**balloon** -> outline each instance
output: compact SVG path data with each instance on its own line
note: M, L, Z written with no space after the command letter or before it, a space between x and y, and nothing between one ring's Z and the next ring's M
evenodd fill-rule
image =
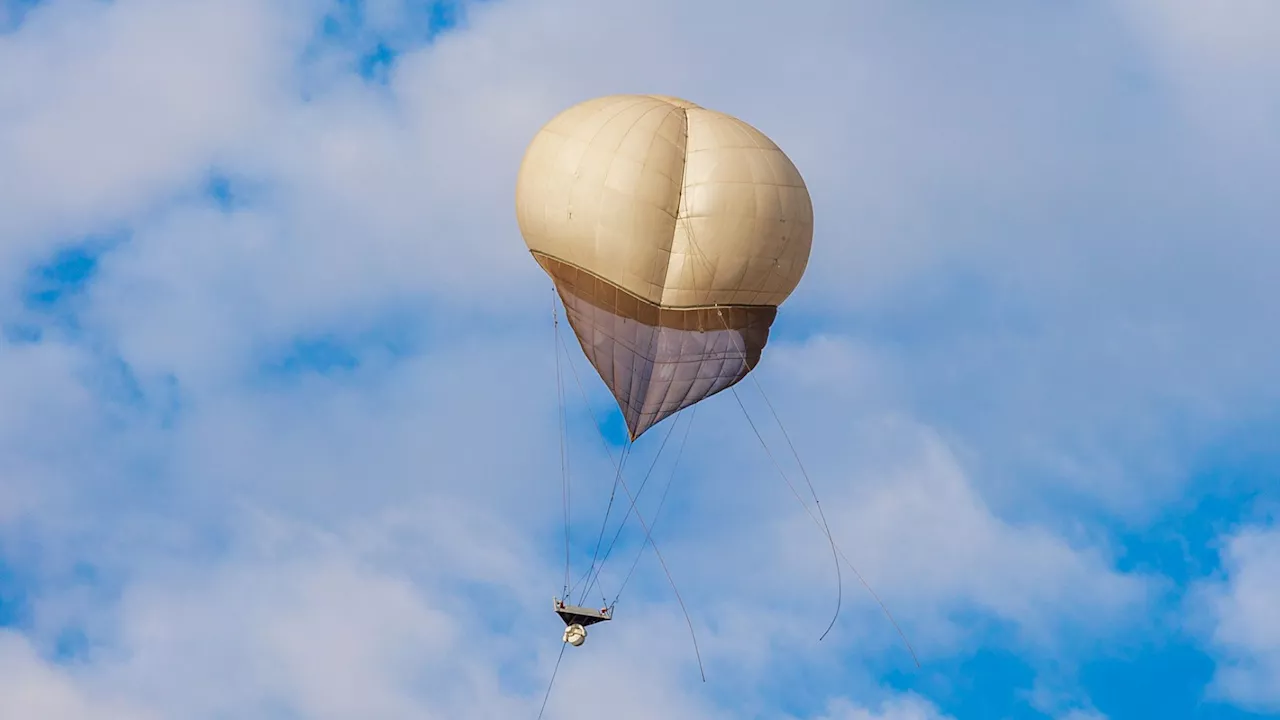
M530 252L554 283L584 353L616 398L633 441L656 423L739 382L758 364L779 306L798 285L809 259L813 230L813 208L805 183L790 159L764 134L737 118L676 98L652 95L613 95L583 102L558 114L535 135L521 163L516 186L517 221Z

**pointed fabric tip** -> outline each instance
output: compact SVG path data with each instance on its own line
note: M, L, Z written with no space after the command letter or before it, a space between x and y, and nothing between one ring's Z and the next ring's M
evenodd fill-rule
M685 309L664 308L644 300L571 265L546 256L536 256L554 280L565 307L567 319L586 356L613 395L623 415L632 443L660 421L739 382L758 362L777 311L773 306L733 306Z

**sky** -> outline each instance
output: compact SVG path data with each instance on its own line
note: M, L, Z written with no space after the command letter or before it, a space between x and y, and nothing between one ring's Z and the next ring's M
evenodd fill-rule
M836 541L897 619L921 665L847 567L839 592L830 546L775 470L729 392L642 437L625 477L636 489L665 432L691 433L678 467L660 463L638 502L696 632L698 655L671 584L632 519L600 579L610 593L641 558L611 620L562 657L544 717L801 720L1239 720L1280 716L1280 527L1276 523L1280 420L1280 243L1280 84L1279 5L1269 1L1121 0L1077 3L700 0L605 3L578 0L0 0L0 717L21 720L536 718L562 646L550 600L562 590L565 548L551 287L522 244L514 214L514 179L526 143L559 110L599 94L670 94L738 116L770 135L798 165L814 199L816 229L809 272L781 312L760 368L738 393L783 466L794 461L763 400L773 404L813 483ZM567 387L574 574L584 572L611 488L620 418L571 338L567 357L583 381Z

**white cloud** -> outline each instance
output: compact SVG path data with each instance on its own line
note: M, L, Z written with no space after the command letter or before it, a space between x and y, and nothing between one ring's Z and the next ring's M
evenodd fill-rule
M5 197L1 231L8 239L28 241L16 249L7 241L6 264L30 262L30 242L89 232L130 220L172 194L202 181L201 174L227 151L258 131L287 94L293 56L306 23L290 28L282 11L253 1L168 3L143 0L106 4L76 0L57 0L32 9L19 31L0 37L0 66L24 68L0 81L0 189Z
M566 103L617 90L674 93L749 118L786 147L806 174L821 218L813 268L786 312L762 375L796 436L842 543L930 658L968 651L997 621L1014 626L1028 655L1117 632L1154 589L1149 579L1117 573L1088 511L1064 520L1061 485L1105 508L1147 513L1177 488L1187 454L1217 427L1271 401L1273 339L1241 329L1273 313L1274 266L1254 242L1276 226L1269 210L1199 178L1226 133L1205 113L1154 113L1124 91L1113 68L1126 62L1157 87L1193 67L1211 76L1177 89L1194 110L1225 73L1237 78L1267 51L1255 41L1224 62L1184 16L1142 5L1094 46L1100 18L1081 8L1054 15L912 11L823 0L777 9L725 2L622 4L509 0L471 7L466 29L423 47L406 40L386 87L371 87L340 68L353 49L326 47L299 61L326 7L313 3L54 0L0 40L0 91L0 315L40 322L13 306L20 272L70 236L128 227L77 306L82 336L50 330L39 345L0 345L0 537L40 548L13 559L34 568L33 627L0 639L1 713L47 717L271 717L290 709L306 717L519 717L537 705L558 634L544 598L558 583L554 418L544 280L520 247L510 197L520 153L535 129ZM648 560L618 621L569 656L551 706L557 717L716 717L761 704L778 664L846 680L887 664L896 639L847 575L850 614L831 647L814 644L831 571L817 534L749 448L753 440L728 395L708 404L660 540L691 603L715 691L698 683L682 618ZM328 376L263 380L257 369L312 334L348 340L362 367ZM943 720L948 715L909 694L873 708L834 703L827 720ZM1224 674L1223 687L1259 687L1269 658L1222 615L1222 646L1256 663ZM602 500L608 467L587 434L576 438L581 517ZM118 353L143 392L141 407L107 393L103 358ZM42 656L65 627L84 627L92 645L86 657L60 664ZM194 196L212 169L226 174L243 203L227 213ZM380 1L365 8L371 32L399 33L411 7ZM354 341L384 325L409 326L407 352ZM80 596L60 583L80 561L98 569L103 587ZM816 317L828 336L795 346L784 335ZM1193 416L1189 441L1169 426L1167 409ZM1266 179L1274 170L1246 159L1241 174ZM1157 126L1127 127L1127 112Z
M1266 29L1280 22L1280 8L1266 0L1243 0L1232 5L1230 12L1216 12L1193 0L1131 0L1125 4L1128 18L1145 31L1139 36L1171 70L1167 79L1181 90L1180 107L1196 121L1197 128L1230 153L1229 164L1245 161L1236 171L1249 172L1261 166L1260 161L1274 162L1280 149L1271 129L1280 112L1280 102L1266 82L1280 67L1280 54ZM1231 172L1226 161L1217 169Z
M1224 578L1201 585L1195 603L1203 614L1200 618L1209 624L1209 642L1219 657L1211 690L1214 695L1240 705L1262 711L1280 709L1280 614L1276 610L1280 605L1280 530L1250 526L1224 538L1222 556Z
M1063 715L1059 716L1058 720L1108 720L1107 716L1095 710L1073 709Z
M7 522L14 522L46 502L54 502L75 491L63 484L65 476L86 461L106 451L100 435L104 428L96 416L101 402L91 386L94 379L80 349L58 342L46 342L38 345L6 346L0 354L0 406L0 467L5 479L0 485L0 528ZM86 483L83 492L92 488L92 482L82 476L76 480Z
M122 701L117 694L101 688L86 688L72 670L51 665L41 658L22 635L6 630L0 630L0 713L7 717L42 718L49 720L152 720L161 716L138 708L134 703Z
M14 666L18 692L0 701L12 708L68 707L66 717L85 717L100 699L129 701L122 718L235 716L249 718L465 717L498 718L533 714L555 657L558 635L545 598L534 594L520 572L498 572L481 564L480 589L468 590L457 581L468 574L447 562L460 537L476 547L487 540L473 529L450 527L451 538L436 537L452 508L437 505L402 514L409 523L379 521L330 532L256 513L237 529L233 547L214 561L191 565L166 552L153 553L152 561L132 562L134 576L116 605L86 610L80 622L99 620L106 611L112 620L89 634L90 648L69 663L55 664L39 656L26 640L6 632L3 657ZM620 634L596 631L590 644L566 659L550 706L552 717L585 718L615 707L619 717L643 717L662 709L675 718L716 716L717 712L686 689L696 685L696 676L677 683L669 665L635 647L648 632L636 625ZM506 553L512 544L496 533L473 551Z
M838 543L906 629L915 647L926 657L955 651L988 630L961 619L974 611L1011 624L1019 636L1016 645L1046 648L1071 645L1069 626L1090 636L1134 622L1157 587L1147 577L1117 573L1104 550L1086 543L1077 546L1035 524L1004 520L983 500L954 451L931 429L894 417L853 421L842 427L831 414L821 420L833 425L820 442L833 449L805 460ZM805 588L805 616L814 627L831 601L832 560L818 530L767 468L741 481L774 491L773 515L783 511L792 518L784 528L778 568L782 576L759 579L753 592L769 592L766 587ZM871 633L878 651L902 655L898 640L855 578L844 570L846 607L860 607L858 631L846 626L839 635ZM791 479L807 502L808 492L799 473L791 471ZM773 452L786 456L786 444L775 438ZM768 422L760 412L756 422Z
M1268 372L1269 340L1241 329L1270 313L1260 290L1274 283L1248 231L1226 256L1219 246L1233 231L1199 192L1151 186L1150 162L1174 163L1162 172L1192 181L1215 152L1211 144L1171 145L1190 138L1179 114L1114 153L1056 111L1058 100L1082 107L1115 89L1110 64L1072 54L1083 14L1026 48L1022 34L983 15L962 18L965 33L988 32L1001 39L973 59L972 73L956 78L942 48L921 60L913 44L940 40L932 20L830 3L803 5L787 18L738 8L729 22L710 5L670 13L556 3L507 2L473 8L467 30L402 56L386 92L328 75L305 105L281 90L297 79L284 51L249 53L218 82L204 82L208 102L258 118L215 131L182 124L201 152L156 151L127 138L111 145L130 149L116 185L133 188L137 163L186 161L191 180L215 159L260 190L261 206L230 221L199 212L177 212L149 221L102 282L102 314L151 313L125 332L169 336L194 311L207 342L247 342L256 327L279 334L367 314L404 297L496 311L532 296L538 279L520 250L508 198L518 157L533 129L564 104L593 93L654 83L749 116L781 141L805 168L825 220L810 277L788 309L833 312L931 313L942 319L896 357L918 380L905 391L922 410L949 425L980 401L988 411L963 423L965 441L993 449L983 487L1018 494L1026 476L1102 499L1105 507L1141 514L1179 487L1180 467L1194 447L1155 416L1165 404L1180 408L1201 436L1224 417L1262 406L1254 389ZM1014 311L1008 321L947 312L933 275L950 265L974 274L981 295ZM1120 211L1073 232L1041 230L1059 215L1122 195L1157 213L1148 221ZM279 17L238 38L286 38L295 50L305 22ZM1140 35L1179 48L1148 8L1131 16ZM840 68L848 86L836 94L807 79L813 66ZM1187 283L1216 286L1218 295L1187 305ZM1165 55L1137 56L1132 65L1157 78ZM1049 82L1000 58L1018 48ZM164 84L146 86L144 109L174 96ZM159 307L167 289L200 305ZM121 287L157 287L116 306ZM1097 195L1098 177L1115 177L1112 196ZM217 35L184 45L193 54L219 42ZM212 355L191 345L189 363L210 363ZM241 301L206 299L236 285ZM1146 259L1159 255L1168 272L1151 275ZM29 113L48 114L51 101L31 99ZM402 7L373 7L374 18L392 18ZM1179 205L1204 215L1192 223L1178 218ZM52 198L93 196L59 186ZM96 126L71 135L96 144ZM711 26L722 28L714 44L703 40ZM764 36L777 54L756 51ZM1231 272L1230 294L1217 279Z
M908 693L884 701L874 710L864 707L860 707L846 700L833 702L828 711L820 720L955 720L952 716L943 713L931 702L914 694Z

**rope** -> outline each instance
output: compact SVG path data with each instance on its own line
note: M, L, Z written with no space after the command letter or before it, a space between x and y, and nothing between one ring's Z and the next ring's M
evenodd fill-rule
M671 573L657 545L653 540L651 532L638 510L636 516L645 532L647 542L652 546L656 556L671 586L683 613L690 631L702 681L706 682L705 672L701 659L694 628L689 614ZM632 496L624 480L622 484L629 497Z
M752 376L753 382L773 414L774 420L782 431L808 485L822 520L815 517L774 458L762 436L756 428L735 388L731 387L741 409L770 458L784 480L811 519L818 525L828 539L834 555L842 559L876 601L907 647L916 665L920 667L915 651L887 607L844 554L835 541L820 505L814 487L784 426L757 377ZM692 224L686 221L686 234L696 259L701 259L714 276L714 265L698 245ZM721 309L717 306L717 313L734 342L734 347L738 349L749 374L751 369L744 348L739 348L736 336L730 329ZM830 631L838 617L842 604L842 573L837 559L838 595L836 612L822 638ZM680 215L688 217L687 208L683 206L685 197L682 192ZM691 268L695 289L697 284L697 263Z
M558 408L558 426L562 481L562 505L564 520L565 557L564 596L568 596L571 579L571 509L569 456L567 446L568 421L563 382L563 373L561 365L560 330L556 290L552 288L553 324L554 328L556 377Z
M616 479L620 482L645 533L647 543L652 546L678 602L690 631L702 681L706 681L705 671L701 659L695 631L688 610L660 551L641 513L635 506L635 501L623 476L621 465L619 464ZM568 364L573 374L585 404L597 428L599 436L606 453L612 461L613 457L602 424L591 406L575 364L570 360ZM629 444L624 449L624 454L633 445Z
M655 512L650 526L656 525L657 519L663 507L672 484L690 432L697 409L696 405L690 409L690 418L686 426L684 435L669 477ZM624 578L621 586L613 601L609 606L611 610L616 604L622 593L636 569L647 543L638 550L627 574Z
M561 459L562 481L562 500L564 519L565 553L565 578L562 594L569 601L573 589L578 584L572 582L571 553L571 484L570 455L568 447L568 413L564 390L563 371L561 361L561 350L565 353L566 361L569 357L569 350L560 332L558 294L553 285L552 296L553 324L555 343L555 356L558 409L558 425ZM609 502L611 507L617 488L616 478ZM602 537L610 514L606 512L605 521L602 525L600 533ZM590 568L579 583L591 573ZM598 553L600 540L598 539L596 551Z
M595 570L607 524L626 462L630 455L632 445L629 441L620 456L620 460L616 465L616 470L612 488L604 519L602 523L593 555L591 564L583 578L578 581L575 585L589 579ZM590 588L589 586L583 592L578 602L579 606L585 601L586 593ZM601 434L603 440L603 429L599 427ZM573 367L572 362L569 367Z
M653 460L636 493L636 501L642 493L660 459L662 451L665 447L678 423L678 419L670 424L661 444L654 456ZM635 505L630 505L604 555L600 560L595 576L591 583L593 586L603 571L604 566L617 543ZM590 584L583 595L590 591Z
M545 693L541 708L536 720L541 720L545 711L548 700L555 681L558 670L568 645L568 642L562 642L562 646Z
M838 592L836 609L832 619L824 633L820 636L819 641L825 638L832 628L838 618L842 606L843 584L835 541L827 524L811 482L806 473L805 477L822 518L822 528L831 546L837 574ZM693 251L695 260L700 260L713 279L715 274L715 266L701 249L696 239L693 224L688 221L691 214L686 204L686 194L682 192L677 216L685 218L686 236ZM736 334L730 329L721 309L717 304L716 308L717 313L733 341L734 347L738 349L747 372L750 373L751 367L746 355L745 348L739 348ZM780 466L773 458L764 439L752 423L752 427L765 450L788 484L790 483ZM698 286L697 273L699 263L695 262L691 266L691 279L696 290ZM734 387L734 395L747 418L751 422ZM757 381L757 387L763 395L763 390ZM781 422L775 412L775 417L781 427ZM688 120L686 115L686 131ZM802 500L802 505L807 506ZM791 447L794 453L794 446ZM803 473L803 466L800 467Z
M823 530L831 544L834 554L838 556L855 575L861 584L873 598L904 643L918 669L920 665L916 652L898 623L882 600L838 546L823 515L821 521L815 516L772 454L742 401L734 386L732 392L745 417L755 433L766 453L784 481L810 518ZM811 481L783 424L758 379L753 377L754 384L773 414L775 420L781 429L812 492L820 515L822 511ZM722 319L724 314L718 311ZM837 561L837 572L840 566Z
M732 393L752 430L764 449L770 461L788 486L799 500L799 495L771 451L754 422L748 413L736 388L731 388ZM838 581L838 596L836 612L819 640L821 642L831 630L837 620L842 604L842 583L839 562L833 538L829 530L825 528L825 517L823 527L831 544L833 555L836 565ZM802 504L807 511L807 505L801 499ZM815 494L815 503L817 502Z

